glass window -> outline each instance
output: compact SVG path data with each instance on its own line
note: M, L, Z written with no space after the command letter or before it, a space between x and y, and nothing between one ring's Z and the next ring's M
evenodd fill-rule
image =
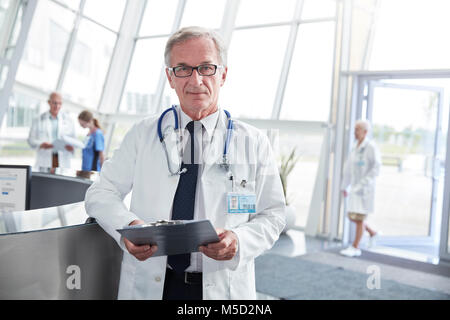
M5 65L0 65L0 91L4 87L9 70L9 66Z
M156 112L156 105L154 105L155 93L160 77L161 71L164 65L164 50L167 38L159 38L155 39L145 39L137 41L130 69L128 75L126 86L122 98L120 109L121 112L132 114L150 114Z
M170 34L172 30L173 25L176 11L178 4L178 0L164 0L166 1L151 0L147 1L147 2L145 11L140 29L140 36L144 36L160 34Z
M16 76L16 80L23 83L34 86L47 92L55 89L60 72L70 34L73 28L75 15L68 10L49 1L39 1L37 6L24 51Z
M240 3L236 19L235 26L241 26L259 24L264 24L268 23L289 21L293 19L297 0L285 0L281 6L278 0L242 0Z
M169 81L166 81L161 105L162 105L162 109L164 110L169 107L175 104L177 105L179 104L179 100L177 95L174 89L171 88L168 82Z
M296 214L296 218L295 225L299 227L306 227L307 220L312 197L316 180L317 171L319 164L321 147L323 140L323 134L310 134L300 131L296 133L292 132L280 132L280 155L289 156L295 146L298 160L294 168L288 177L287 182L286 194L288 203L294 207Z
M420 1L416 0L406 1L390 0L381 2L379 17L375 26L375 34L369 67L370 70L393 70L450 68L450 43L448 39L448 30L450 30L450 19L447 18L450 11L450 2L443 0Z
M322 22L318 23L300 24L295 50L292 60L280 115L280 119L322 121L328 121L330 105L332 76L334 36L334 22Z
M224 14L225 0L218 0L214 1L206 0L188 0L186 4L181 23L181 27L192 26L192 25L218 29L221 25L223 14Z
M83 18L77 34L77 38L73 50L66 75L63 83L62 92L71 100L90 107L97 107L104 83L110 62L116 39L116 35L109 31Z
M261 28L235 31L231 42L228 59L228 69L227 80L222 88L221 99L221 106L230 111L233 117L263 118L267 119L271 117L275 95L278 83L290 28L287 26L277 26L279 27Z
M8 1L4 1L0 6L0 56L7 59L11 59L15 48L20 31L22 23L22 17L23 11L25 4L21 3L17 4Z
M6 115L6 123L7 127L12 128L17 128L21 127L23 128L31 126L32 119L39 114L41 109L43 110L48 107L46 101L40 101L34 98L22 94L14 93L11 99L11 103Z
M292 171L286 176L284 176L286 182L284 190L287 204L293 207L296 214L295 226L302 227L306 226L308 216L312 197L314 189L324 135L324 131L317 124L315 128L308 125L304 128L300 122L294 130L288 129L284 129L282 125L276 129L266 130L280 169L282 162L286 163L285 161L295 149L294 157L297 161L291 162L294 166Z
M447 253L450 254L450 218L449 221L447 232L447 239L448 237L447 244Z
M7 13L8 8L11 6L12 2L11 0L4 0L0 1L0 25L3 29L3 25L6 20L5 18Z
M120 146L127 132L131 129L134 124L133 122L116 122L115 125L114 131L112 136L108 153L105 157L110 158L113 156L115 150L117 150ZM137 123L138 119L136 119Z
M302 9L301 18L304 19L313 19L330 17L334 17L336 13L336 0L304 0L304 4Z
M64 4L70 8L78 11L80 3L80 0L57 0L57 2ZM89 1L90 0L86 1L89 2Z
M66 50L67 40L69 36L69 32L63 27L51 19L49 22L49 38L53 40L48 43L49 60L56 64L61 63L61 59L64 55Z
M10 100L10 104L4 119L4 124L0 129L0 158L3 164L11 164L34 165L35 157L35 150L31 149L27 143L27 139L32 120L36 116L42 111L48 110L48 105L45 101L41 101L23 94L13 92Z
M126 3L126 0L113 0L115 1L107 0L88 0L85 4L82 14L116 31L119 30ZM107 8L107 14L104 13Z

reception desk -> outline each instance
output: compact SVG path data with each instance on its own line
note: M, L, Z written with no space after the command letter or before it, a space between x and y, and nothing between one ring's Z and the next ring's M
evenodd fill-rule
M19 212L0 212L0 299L117 299L122 251L114 240L95 222L87 222L88 218L84 206L84 193L93 181L65 172L65 175L39 172L32 173L30 210Z

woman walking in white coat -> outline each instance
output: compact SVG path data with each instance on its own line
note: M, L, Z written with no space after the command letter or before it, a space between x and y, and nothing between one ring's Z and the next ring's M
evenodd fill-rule
M370 130L370 123L363 120L358 120L355 124L355 138L357 142L345 164L342 185L343 196L348 198L347 206L349 219L356 224L356 234L352 245L345 249L340 251L341 254L349 257L360 256L362 251L358 247L364 231L368 231L372 244L377 232L370 228L365 222L367 215L373 213L374 207L375 183L375 178L378 176L381 164L380 155L375 143L366 136Z

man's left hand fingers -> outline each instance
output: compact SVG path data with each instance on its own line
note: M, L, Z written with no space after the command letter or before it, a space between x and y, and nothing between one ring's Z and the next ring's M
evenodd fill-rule
M218 249L213 249L203 246L201 248L200 246L200 251L207 256L213 259L218 260L229 260L233 258L237 251L236 247L234 246L230 246L222 249L216 250Z

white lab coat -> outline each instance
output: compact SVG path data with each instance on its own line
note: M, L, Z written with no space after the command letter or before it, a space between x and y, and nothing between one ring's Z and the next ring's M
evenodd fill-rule
M232 230L237 235L239 244L237 256L231 261L217 261L202 255L203 285L203 299L256 299L254 259L274 244L285 225L284 209L285 202L278 170L267 137L255 128L234 119L233 137L228 154L233 164L232 169L236 181L247 180L246 189L256 193L256 214L227 214L226 193L230 191L231 185L224 171L218 164L221 160L224 143L224 139L218 132L225 132L227 119L223 111L219 109L218 123L212 144L204 157L205 165L202 175L198 180L205 192L204 205L206 218L210 220L214 227ZM99 177L87 191L85 201L87 213L94 218L116 241L124 251L118 299L162 299L165 275L167 256L152 257L141 263L127 251L120 235L116 230L139 218L147 222L163 219L170 220L170 214L179 176L169 176L166 157L162 146L157 135L157 117L141 120L128 132L121 145L110 160L105 161ZM163 133L166 126L173 126L173 116L166 115L162 123ZM122 200L132 190L130 211L125 206ZM239 164L249 160L251 164L240 165L235 163L238 156ZM242 186L236 185L235 191L243 191Z
M53 143L52 132L52 126L50 118L50 113L48 110L37 117L33 121L29 132L28 141L30 147L37 150L35 166L37 168L41 167L52 168L52 157L53 149L42 149L38 147L44 142ZM73 121L67 113L60 111L58 114L58 139L60 139L64 136L75 138L75 130ZM67 168L71 168L71 159L74 153L66 150L65 150L63 151L58 151L58 155L59 167Z
M344 166L342 186L342 190L347 190L348 194L347 211L356 213L365 214L373 213L374 209L375 185L375 179L379 173L381 165L381 160L379 151L375 144L366 137L359 146L355 145Z

